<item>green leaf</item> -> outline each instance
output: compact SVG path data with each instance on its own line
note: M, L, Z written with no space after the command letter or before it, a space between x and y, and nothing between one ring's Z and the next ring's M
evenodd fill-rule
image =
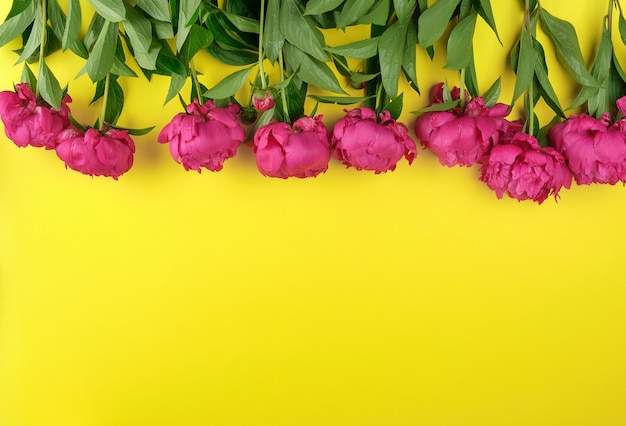
M33 4L34 0L13 0L13 2L10 10L5 20L8 20L13 17L18 15L23 12L27 9Z
M344 2L344 0L313 0L306 3L305 15L317 15L334 10Z
M438 112L451 110L459 105L459 99L454 101L449 101L430 105L430 106L420 110L411 113L419 116L424 113L429 112Z
M276 62L285 40L285 39L280 30L280 0L269 0L265 20L263 46L266 56L273 65Z
M172 99L178 95L180 91L183 87L187 79L187 75L183 76L175 73L171 75L170 81L170 85L165 99L164 104L166 104Z
M346 1L340 13L336 23L337 28L344 28L355 23L363 16L367 13L372 6L376 0L346 0Z
M386 29L380 38L378 49L379 53L382 83L388 96L396 99L405 44L407 28L407 21L397 21Z
M447 44L447 62L445 69L460 70L465 68L469 65L471 57L473 39L477 16L477 12L472 12L460 21L458 23L451 32Z
M335 96L329 96L309 95L308 97L318 102L323 103L343 105L348 105L357 103L361 103L369 99L373 98L373 96L365 97L357 97Z
M152 41L152 26L151 21L142 14L130 6L127 6L126 17L122 24L126 33L130 39L130 43L134 51L147 52L150 48Z
M402 21L410 18L412 10L416 7L416 0L393 0L394 7L398 20Z
M350 77L351 81L358 84L361 83L367 82L372 80L380 75L379 73L373 74L365 74L357 72L356 73L352 73Z
M105 110L105 117L104 122L111 124L115 124L119 118L121 114L123 108L124 102L124 93L122 88L118 82L116 78L111 78L110 81L109 90L107 100L107 104Z
M335 75L326 64L310 56L306 53L288 43L285 43L283 50L285 56L286 62L295 68L299 68L298 75L302 80L318 88L338 93L346 93L341 87Z
M397 119L400 117L402 111L403 105L403 95L402 93L398 96L392 101L386 105L383 109L389 111L390 114L392 118Z
M21 76L21 82L27 83L30 88L33 89L37 87L37 81L36 77L30 68L29 68L27 63L25 63L23 69Z
M260 24L258 20L253 19L237 15L223 11L224 14L233 25L238 29L243 32L259 34L259 26Z
M135 2L139 8L146 12L150 16L157 20L167 22L171 22L171 18L169 8L169 4L168 0L135 0Z
M110 71L114 61L117 43L118 32L117 25L110 21L106 21L97 40L96 41L87 61L86 66L87 73L92 81L97 81L103 79Z
M483 99L486 107L490 107L494 106L498 101L500 95L501 89L501 77L500 76L484 94Z
M176 39L176 47L177 51L180 51L188 35L189 35L192 22L191 21L200 6L201 0L180 0L179 13L179 18L178 33Z
M157 37L161 40L165 40L174 38L174 34L173 30L172 25L168 22L152 19L151 22L155 33Z
M62 47L64 51L77 41L81 25L81 11L80 0L68 0L68 10L66 23L62 39Z
M515 64L516 76L514 94L511 103L512 106L515 102L530 85L534 76L534 67L536 56L533 48L533 44L530 39L531 35L527 32L526 27L522 27L519 50L519 55Z
M226 65L239 66L243 66L257 63L258 59L258 54L243 50L230 50L222 48L219 44L214 42L204 49L205 51L218 60Z
M35 12L35 19L30 33L27 41L23 48L20 56L17 61L18 64L29 58L38 49L41 44L42 38L42 27L43 23L42 21L43 17L42 15L41 6L37 5Z
M246 82L251 70L254 67L250 67L234 72L223 79L213 87L204 93L204 96L212 99L227 98L236 94Z
M60 86L59 82L49 69L43 57L39 64L39 74L37 84L38 91L42 98L49 104L55 108L59 108L64 95L64 93Z
M324 50L324 39L322 34L313 24L309 16L303 16L294 0L282 0L282 5L280 9L280 31L288 42L322 62L328 62L330 59Z
M625 20L623 15L620 13L618 25L620 35L623 43L626 44L626 20Z
M147 134L151 132L155 127L155 126L144 128L137 129L124 127L116 126L109 123L109 127L110 127L117 130L126 130L129 135L136 136L142 136Z
M326 50L331 53L358 59L366 59L375 56L378 50L379 37L373 37L334 47L327 47Z
M443 34L457 6L461 0L439 0L428 8L419 16L418 23L419 30L418 35L419 42L422 47L426 48L433 45Z
M110 72L115 75L127 77L137 77L137 74L127 65L118 58L116 57L113 62Z
M196 54L196 53L210 45L213 41L213 33L209 30L203 27L196 24L193 24L190 31L190 34L183 49L187 61L191 60Z
M547 125L541 128L537 134L537 140L540 146L549 146L550 144L549 138L548 136L550 128L561 121L559 116L555 116Z
M403 55L402 66L405 76L414 90L419 94L419 89L417 77L416 62L416 46L418 41L417 34L417 29L413 20L410 20L407 30L405 46Z
M500 44L503 44L499 36L496 25L490 2L490 0L480 0L477 9L478 13L491 28L494 32Z
M554 17L542 8L540 15L542 26L554 44L556 49L558 59L570 73L576 81L583 85L598 87L598 83L587 70L585 62L580 49L575 29L570 23L561 19Z
M26 28L35 20L35 7L32 1L26 8L26 9L16 15L5 20L0 27L0 48L20 35L26 30Z
M539 93L549 107L559 116L565 118L565 115L563 111L557 96L548 78L547 72L545 70L540 64L536 64L535 71L536 80L539 84L537 86L537 93Z
M358 24L363 24L367 25L370 24L382 26L385 26L389 17L390 8L391 0L377 0L373 7L369 11L366 15L363 16L358 20Z
M125 6L123 0L88 0L93 7L97 13L107 20L114 22L121 22L125 17L126 11Z
M94 14L91 20L85 35L83 39L83 43L86 48L90 49L97 39L103 28L105 21L105 19L98 14Z

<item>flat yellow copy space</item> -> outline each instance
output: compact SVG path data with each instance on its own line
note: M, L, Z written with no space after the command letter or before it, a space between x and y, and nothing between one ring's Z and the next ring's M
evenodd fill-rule
M333 159L328 172L315 179L266 179L257 172L250 146L242 146L220 173L189 173L170 159L168 148L155 142L158 131L181 107L175 100L162 108L168 81L157 76L151 84L143 79L121 79L128 100L119 124L132 127L158 126L149 136L137 138L136 165L118 181L88 177L65 168L53 151L17 147L2 134L0 141L0 426L248 426L509 425L618 426L626 425L626 277L624 263L626 191L623 186L585 186L564 190L558 204L549 198L542 206L497 197L477 179L478 168L442 168L430 151L422 151L412 166L402 163L395 172L379 176L346 168ZM506 59L522 19L520 1L492 1L504 47L482 22L476 32L476 50L481 88L485 90L497 76L504 75L502 102L510 100L514 80ZM543 7L576 25L584 55L591 58L606 2L544 0ZM94 87L85 76L73 79L84 63L67 54L54 54L48 63L62 82L69 83L73 112L80 121L94 123L100 105L88 106ZM412 111L427 105L429 87L441 80L445 58L441 47L433 63L418 49L421 97L406 89L403 121L412 126ZM20 75L13 44L0 49L1 89L9 90ZM551 76L564 106L573 100L577 89L549 53ZM228 72L203 56L198 62L208 87ZM367 29L326 35L331 46L364 36ZM339 107L326 107L325 120L330 127L342 114ZM6 16L11 2L2 2L0 16ZM456 73L444 71L451 84L459 80ZM546 108L539 118L545 123L553 117Z

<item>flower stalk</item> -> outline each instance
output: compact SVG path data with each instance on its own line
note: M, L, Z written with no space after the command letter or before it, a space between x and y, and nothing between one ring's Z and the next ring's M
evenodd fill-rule
M291 124L287 99L286 88L281 88L281 95L283 111L284 121ZM279 65L281 70L280 76L281 84L284 80L284 61L282 48L279 54Z
M195 67L195 64L192 57L189 63L190 67L192 80L194 85L198 100L198 101L201 105L203 102L203 98L202 89L198 78L197 71ZM190 100L193 102L193 99Z
M108 102L108 98L110 86L110 73L108 73L105 79L105 83L101 113L98 125L98 128L101 132L104 128L105 121Z
M263 44L264 32L265 10L265 0L261 0L260 10L259 29L258 59L258 63L261 85L262 89L265 89L267 87L267 83L265 77L263 62L264 62L264 55ZM282 52L281 55L282 58Z

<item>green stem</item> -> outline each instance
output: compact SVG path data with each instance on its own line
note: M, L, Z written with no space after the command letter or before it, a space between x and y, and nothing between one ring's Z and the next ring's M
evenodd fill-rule
M286 92L286 88L281 88L281 95L283 111L284 121L291 124L288 107L287 97ZM280 77L281 83L284 81L284 62L282 48L279 54Z
M615 1L616 0L609 0L608 10L607 17L607 29L609 34L609 38L612 39L612 29L613 9ZM619 4L619 2L616 3Z
M108 97L110 85L110 74L107 74L105 79L105 83L102 108L99 123L99 130L102 131L104 127L106 112L108 101Z
M40 67L43 62L45 54L46 37L47 33L46 29L47 21L47 7L46 0L42 0L42 37L40 46L39 57L39 61ZM35 96L38 97L39 93L38 89L38 85L34 88L35 92Z
M466 77L466 68L462 68L460 74L460 92L459 105L462 110L464 110L465 106L465 99Z
M263 89L267 87L263 65L264 57L263 46L264 30L265 8L265 0L261 0L260 13L259 37L258 58L258 63L259 67L261 84Z
M381 98L383 87L383 85L381 81L378 85L375 98L376 101L375 106L375 113L378 114L380 113L381 105Z
M534 81L531 81L527 92L528 96L528 109L527 113L528 117L528 134L535 136L534 135ZM526 27L528 36L530 40L530 46L534 46L532 33L530 26L530 0L525 0L525 13L524 24ZM538 7L541 7L539 0L537 3Z
M203 102L203 98L202 89L198 79L197 73L193 59L191 59L190 62L191 75L194 86L196 91L199 104L201 105L205 102ZM193 99L190 100L193 102Z

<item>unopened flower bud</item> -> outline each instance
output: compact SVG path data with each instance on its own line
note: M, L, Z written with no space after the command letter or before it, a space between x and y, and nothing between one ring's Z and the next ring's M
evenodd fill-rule
M252 101L255 108L260 111L267 111L274 107L276 103L276 94L275 90L271 89L263 89L255 91Z

